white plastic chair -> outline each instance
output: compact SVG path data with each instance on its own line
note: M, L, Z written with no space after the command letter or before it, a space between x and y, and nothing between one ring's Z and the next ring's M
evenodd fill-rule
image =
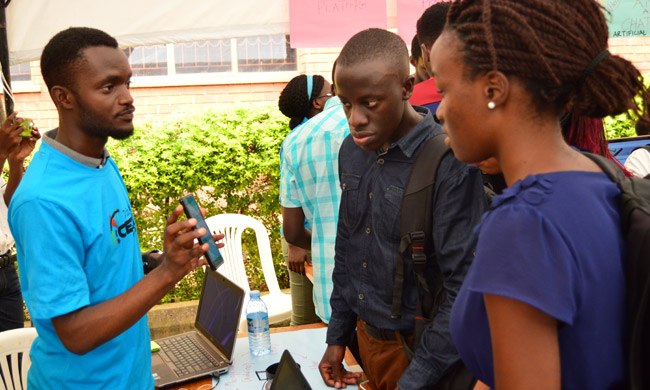
M0 390L27 390L27 373L31 363L29 352L33 340L37 337L37 333L36 329L32 327L16 329L0 332L0 370L4 378L4 383L0 378ZM7 359L9 355L11 358L11 366L10 368ZM22 355L22 361L19 368L19 355Z
M265 282L269 289L269 294L261 295L269 313L269 322L274 323L290 319L292 307L290 294L284 293L280 290L273 263L268 231L262 223L253 217L239 214L221 214L207 218L206 222L212 233L221 233L226 235L222 241L225 246L220 251L224 259L224 264L218 268L218 272L222 274L246 291L246 304L248 300L250 289L244 263L242 248L242 232L249 227L255 234ZM240 332L247 332L247 325L244 306L240 323Z

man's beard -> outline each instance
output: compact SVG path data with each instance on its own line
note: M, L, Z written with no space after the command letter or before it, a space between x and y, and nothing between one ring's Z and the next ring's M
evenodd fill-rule
M134 133L134 128L132 124L130 129L122 130L114 128L115 127L106 126L105 121L103 118L91 109L87 108L85 104L78 98L77 100L80 110L81 129L88 135L93 137L102 138L110 137L119 140L123 140L128 138ZM114 120L119 114L113 117Z

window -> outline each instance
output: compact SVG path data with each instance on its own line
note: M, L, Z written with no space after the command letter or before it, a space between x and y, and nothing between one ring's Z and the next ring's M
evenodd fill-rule
M240 72L262 72L289 71L297 69L296 58L296 50L290 48L288 36L271 36L244 38L237 39L238 68Z
M166 45L155 45L151 46L145 46L123 49L128 58L132 68L134 76L154 76L167 75L167 49Z
M179 74L196 73L229 72L232 70L231 57L231 44L230 40L211 40L209 41L200 41L174 44L175 71Z
M10 73L11 81L31 81L31 69L30 64L31 63L28 62L10 66Z
M290 47L288 35L276 35L240 38L199 41L161 45L134 47L124 49L136 77L148 76L189 77L199 74L203 75L208 74L220 75L245 74L292 71L297 71L297 60L296 50Z

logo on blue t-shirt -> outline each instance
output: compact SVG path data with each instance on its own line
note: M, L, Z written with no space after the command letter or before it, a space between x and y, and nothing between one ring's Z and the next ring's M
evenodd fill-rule
M133 233L135 229L135 224L131 213L129 209L120 211L119 209L116 209L110 217L110 228L111 234L113 241L114 246L120 243L122 238L124 238L128 235ZM119 221L124 221L122 223Z

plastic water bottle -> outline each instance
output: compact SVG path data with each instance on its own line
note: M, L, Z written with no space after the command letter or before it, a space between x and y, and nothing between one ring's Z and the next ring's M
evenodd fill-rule
M269 324L268 313L266 306L260 297L260 292L256 290L250 292L250 300L248 303L246 311L247 316L248 332L249 345L250 353L254 356L261 356L269 354L271 351Z

